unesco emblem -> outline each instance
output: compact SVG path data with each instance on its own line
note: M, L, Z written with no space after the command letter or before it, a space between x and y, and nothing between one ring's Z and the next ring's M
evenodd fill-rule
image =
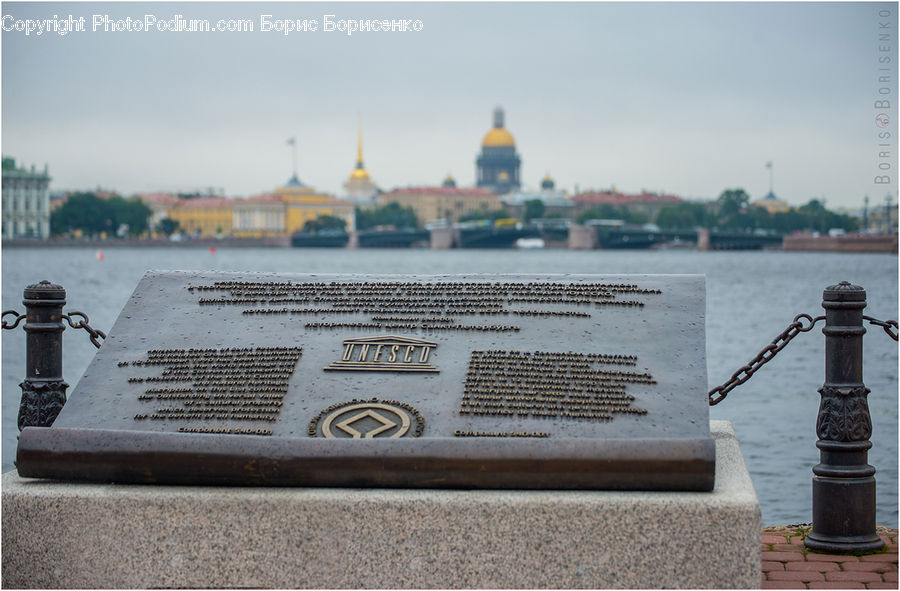
M435 342L414 338L392 335L354 338L344 340L344 346L341 359L325 367L325 371L366 371L439 373L438 368L428 362L431 354L437 346Z
M356 399L332 405L317 414L309 423L308 435L313 437L362 439L381 438L420 437L424 430L425 420L416 409L405 403L393 400L382 400L374 398L368 400Z

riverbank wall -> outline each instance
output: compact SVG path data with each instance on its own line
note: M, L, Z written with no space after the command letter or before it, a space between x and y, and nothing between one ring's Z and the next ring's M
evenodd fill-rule
M898 235L881 234L877 235L849 235L835 236L804 234L794 234L783 237L783 251L818 251L855 253L870 252L891 253L898 254Z
M52 238L47 240L33 239L15 239L2 241L2 248L10 248L25 247L29 248L52 247L112 248L123 247L194 247L198 248L223 247L290 247L290 237L286 236L278 237L254 238L201 238L175 241L162 238L157 239L143 238L72 239L68 238Z

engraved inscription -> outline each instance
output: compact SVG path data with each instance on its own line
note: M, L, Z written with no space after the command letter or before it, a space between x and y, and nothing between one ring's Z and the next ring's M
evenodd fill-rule
M289 381L302 354L302 347L254 347L256 348L158 349L149 351L144 359L117 362L118 367L140 372L146 368L155 373L128 377L128 382L142 384L147 388L137 398L146 409L134 416L134 421L155 420L216 421L255 421L274 422L278 418ZM272 435L271 429L250 428L200 427L179 427L180 432L203 433L225 433L259 435Z
M649 373L602 367L612 365L635 366L637 358L631 355L618 355L490 350L471 353L459 414L505 417L559 418L578 420L609 421L616 414L646 415L646 409L631 407L635 397L625 392L628 384L657 384Z
M551 436L551 433L542 431L536 432L529 432L521 431L517 432L495 431L482 431L456 430L453 433L455 437L525 437L546 438Z
M325 367L325 371L370 371L439 373L438 368L428 362L432 351L437 347L437 343L420 339L393 335L366 337L347 339L343 342L343 353L341 359Z
M644 297L661 294L661 290L642 288L634 284L550 282L352 282L309 283L234 281L220 281L207 285L188 285L188 292L197 293L199 306L224 305L244 306L243 315L285 315L316 318L303 322L306 329L353 329L496 332L503 333L521 331L521 326L510 321L549 319L554 318L591 319L592 312L610 307L639 308L645 305ZM462 319L503 317L503 322L477 323ZM349 315L364 315L365 319L345 317ZM336 315L344 318L324 318Z

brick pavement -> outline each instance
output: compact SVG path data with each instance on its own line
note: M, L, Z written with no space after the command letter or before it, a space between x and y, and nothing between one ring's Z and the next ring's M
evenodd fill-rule
M762 528L762 578L761 585L763 589L898 589L898 530L879 527L877 531L886 542L885 551L861 556L816 553L807 550L802 541L809 530L810 526L780 526Z

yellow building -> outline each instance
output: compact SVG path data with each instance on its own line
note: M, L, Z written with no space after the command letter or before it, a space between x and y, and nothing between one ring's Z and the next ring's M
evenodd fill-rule
M306 222L326 215L342 218L346 223L346 228L348 232L355 230L355 207L352 202L338 199L330 195L317 193L313 187L304 186L294 175L285 186L275 189L275 195L284 205L284 232L289 235L302 230Z
M451 222L457 221L463 215L470 212L484 211L500 209L502 205L498 195L486 189L470 188L458 188L445 181L444 187L422 187L400 188L378 195L378 201L381 206L394 202L404 207L411 207L415 212L420 224L444 220Z
M303 229L306 222L326 215L341 218L346 222L347 232L355 230L355 208L352 202L337 199L330 195L317 193L314 188L303 185L294 175L285 186L276 188L274 192L255 196L245 199L236 199L233 203L233 235L237 237L263 237L288 236Z
M167 209L167 217L178 222L180 231L186 234L201 237L215 237L219 235L228 235L232 233L232 225L233 221L232 208L233 200L224 198L195 198L191 199L180 199L169 205Z
M751 204L752 206L761 207L767 210L769 214L783 213L789 211L790 207L787 203L778 199L771 190L764 198Z

